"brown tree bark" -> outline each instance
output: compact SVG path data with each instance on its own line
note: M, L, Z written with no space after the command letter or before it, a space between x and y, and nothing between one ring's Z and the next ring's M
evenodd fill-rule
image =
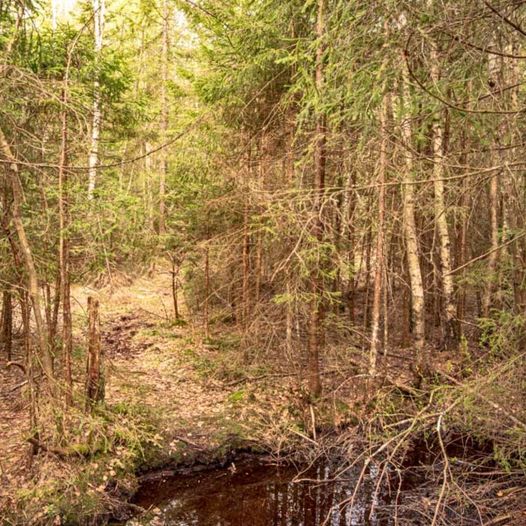
M209 251L208 242L204 250L204 263L205 285L204 310L203 317L204 315L204 326L205 338L208 340L210 336L209 325L209 308L210 286L210 274Z
M38 391L35 380L33 348L31 338L30 315L31 307L28 291L24 290L19 293L21 314L24 338L25 368L29 391L29 414L30 436L37 441L32 444L31 455L37 455L39 448L38 446L40 433L39 424L38 399Z
M319 267L311 270L310 283L311 302L308 335L308 364L307 368L308 388L311 395L315 398L321 394L322 388L320 373L320 349L323 312L323 286ZM321 243L323 239L323 225L321 217L321 207L325 186L326 152L326 134L325 117L319 111L316 120L314 158L314 176L313 233L316 240ZM316 28L316 36L318 40L316 54L315 84L319 97L323 91L324 77L323 63L324 55L324 49L323 40L325 32L325 0L318 0L318 4Z
M385 93L380 116L380 135L381 139L379 164L377 181L378 187L378 205L377 228L375 255L375 263L373 293L373 299L371 319L371 340L369 360L369 374L373 377L376 373L378 353L380 348L380 332L382 300L382 294L384 291L384 274L386 254L385 253L385 215L386 187L385 187L387 164L387 153L388 135L387 122L389 107L389 94Z
M58 175L59 197L59 258L60 280L60 298L62 306L62 352L65 386L65 400L67 407L73 404L72 355L73 344L70 288L70 242L69 237L70 217L68 175L66 168L68 143L67 130L68 121L67 110L68 99L67 94L67 76L64 83L62 98L63 107L61 117L61 142Z
M177 256L173 254L169 254L171 265L171 279L172 297L174 313L174 317L176 321L180 319L180 313L178 297L179 282L179 278L178 278L181 266L181 260Z
M12 294L10 290L4 290L2 300L2 336L1 334L3 348L6 355L7 361L11 361L12 357L12 330L13 326L12 305Z
M105 393L104 374L103 353L101 345L99 309L99 301L92 297L88 297L88 345L87 366L86 389L86 410L90 410L95 404L104 400Z
M243 330L246 331L248 324L250 305L250 253L251 243L249 229L249 182L251 177L252 167L252 163L251 146L249 141L244 186L245 192L243 210L243 225L242 248L242 283L241 314L240 319Z
M499 191L498 180L502 175L501 171L492 173L489 183L488 195L489 207L490 241L490 248L491 252L488 258L488 278L485 289L482 296L482 315L486 317L489 315L493 300L493 294L497 277L497 268L499 257L499 223L498 219L499 197ZM488 55L488 79L492 86L498 90L502 87L502 58L492 54ZM500 144L500 134L505 134L502 117L501 123L497 130L496 137L493 143L494 148L498 148ZM499 152L492 151L491 160L494 166L501 160ZM498 43L492 42L498 48Z
M27 286L33 307L35 322L35 328L42 364L42 368L51 392L53 391L53 363L46 326L42 313L42 297L36 268L32 251L23 222L21 209L23 200L23 193L19 177L18 165L3 131L0 128L0 147L5 156L10 162L6 167L6 171L12 194L12 206L11 210L13 223L16 231L23 258L24 266L26 272Z

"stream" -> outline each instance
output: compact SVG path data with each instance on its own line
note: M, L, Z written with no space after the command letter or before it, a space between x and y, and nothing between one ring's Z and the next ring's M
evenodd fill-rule
M186 475L179 475L143 484L133 502L148 510L144 517L128 521L127 525L176 526L349 526L386 526L390 522L382 512L382 504L388 504L384 496L374 494L374 481L375 469L373 465L357 492L352 507L341 503L349 502L353 494L360 470L348 473L337 481L331 480L332 468L325 463L303 470L291 466L281 467L263 464L255 459L241 461L223 469L214 469Z

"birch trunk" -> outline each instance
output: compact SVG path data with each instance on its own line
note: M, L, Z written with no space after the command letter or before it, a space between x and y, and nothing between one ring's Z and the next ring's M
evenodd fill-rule
M99 147L102 122L101 96L100 83L98 69L103 42L105 0L93 0L94 24L94 48L96 69L94 82L93 86L94 94L92 114L91 143L88 161L88 200L93 200L98 171L99 157Z
M168 0L163 0L162 54L161 56L162 66L161 103L161 131L163 144L166 144L168 133L168 120L169 114L167 90L168 78L169 45L170 13ZM159 179L159 218L158 229L160 236L166 233L166 214L165 207L166 181L168 168L167 149L164 148L161 153L162 157L161 162L161 167Z
M404 153L403 202L404 236L406 247L406 254L411 291L411 305L413 336L413 342L419 357L423 351L425 340L425 303L423 282L420 264L418 238L415 215L414 159L412 149L412 137L411 116L408 110L409 98L407 71L404 65L402 85L402 118L401 129L404 146Z
M488 278L482 299L482 315L488 317L493 299L494 283L496 279L497 267L499 256L499 236L498 213L499 196L498 179L502 174L500 172L494 171L490 179L488 196L489 202L490 244L491 253L488 258ZM497 91L502 87L502 58L490 53L488 56L488 77L490 85ZM494 148L498 148L500 144L500 134L506 134L501 121L494 143ZM491 159L493 167L501 160L499 152L492 150ZM494 38L493 47L499 47Z
M445 201L444 168L444 129L437 117L432 124L432 145L433 167L434 202L435 222L438 236L440 269L442 288L444 323L444 343L446 347L454 346L458 341L458 330L456 318L456 308L454 302L454 286L451 261L451 243L448 229L447 212ZM431 45L431 76L434 86L438 85L439 77L438 54L434 41Z

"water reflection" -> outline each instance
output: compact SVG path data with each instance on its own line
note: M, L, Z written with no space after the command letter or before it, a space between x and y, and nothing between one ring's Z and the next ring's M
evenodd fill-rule
M328 466L319 466L300 473L297 469L266 466L246 462L236 466L236 470L215 470L148 484L142 487L136 499L136 503L146 508L153 506L157 508L155 517L141 524L176 526L335 526L384 526L389 524L378 516L377 507L384 500L379 496L374 497L374 466L356 496L352 508L348 504L355 489L355 478L348 475L344 481L335 482L326 480L331 478L331 471Z

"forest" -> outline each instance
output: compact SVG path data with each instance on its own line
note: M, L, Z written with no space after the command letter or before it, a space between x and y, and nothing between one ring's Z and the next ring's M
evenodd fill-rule
M522 526L526 519L526 136L526 0L0 0L0 521L1 525L300 526Z

